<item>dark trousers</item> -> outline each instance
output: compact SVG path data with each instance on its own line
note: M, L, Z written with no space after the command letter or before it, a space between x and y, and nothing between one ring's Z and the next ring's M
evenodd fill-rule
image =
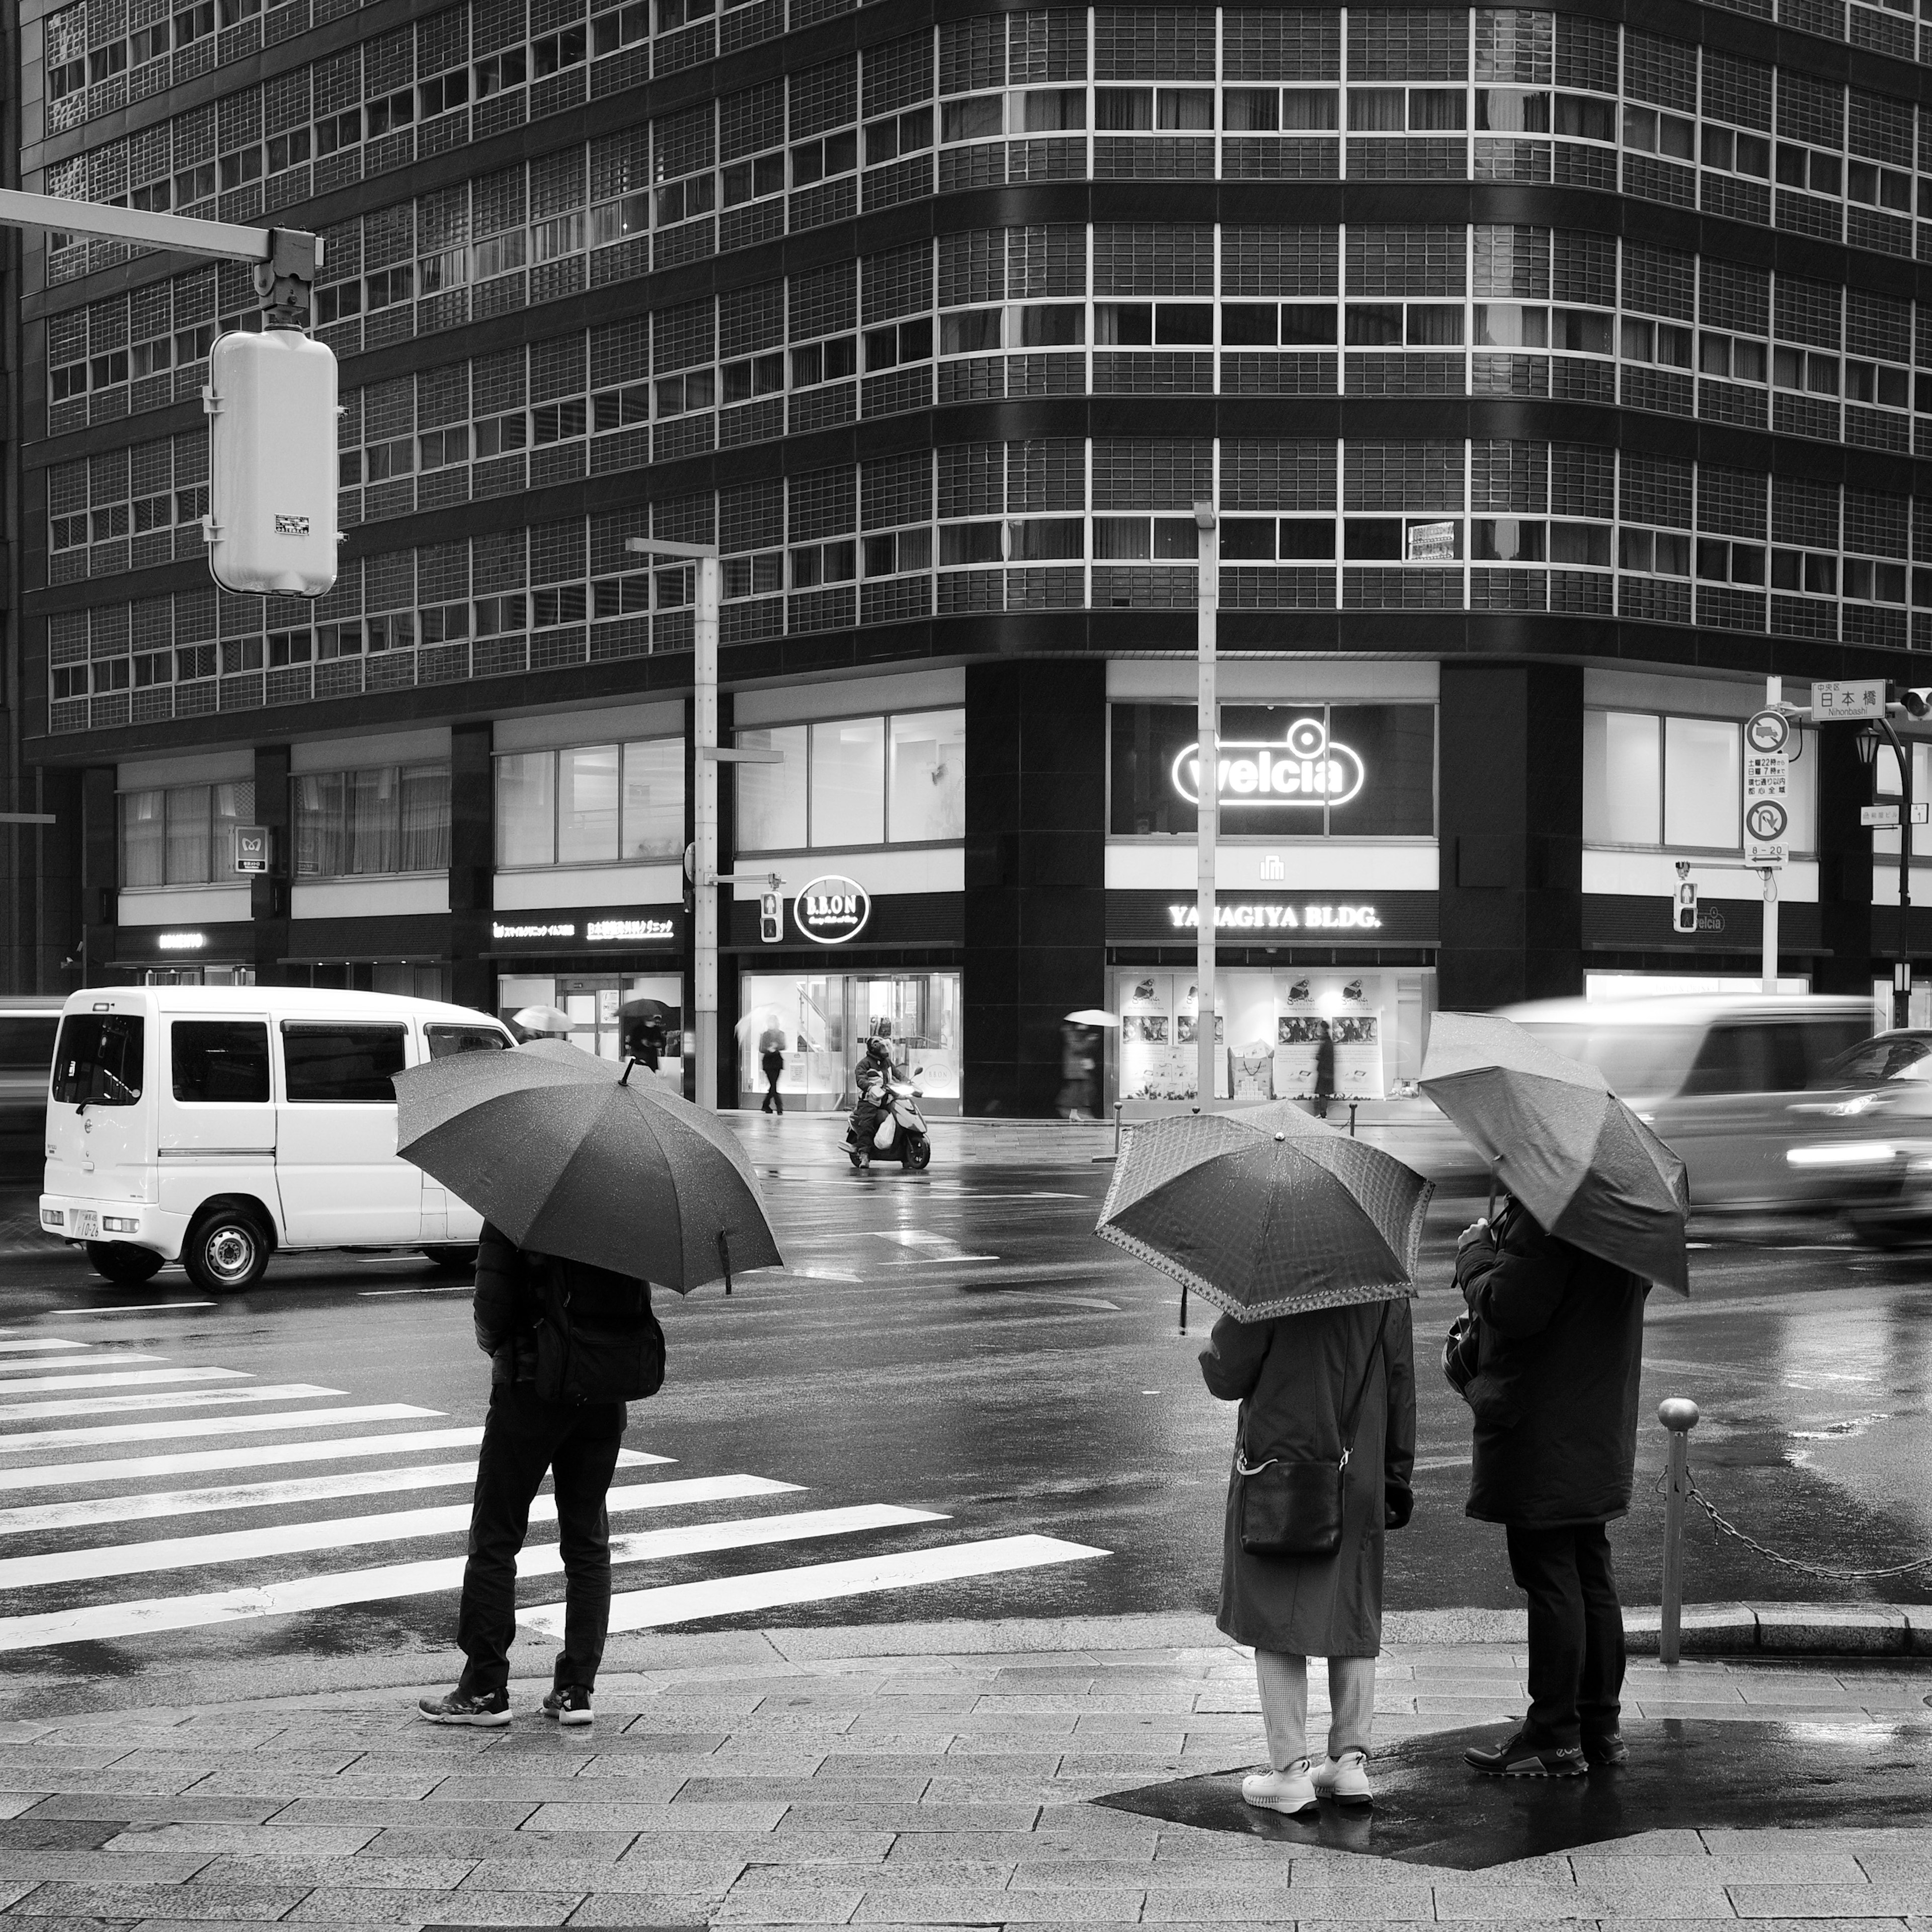
M1529 1711L1522 1728L1526 1742L1558 1748L1576 1747L1583 1737L1600 1737L1618 1731L1625 1656L1623 1626L1606 1523L1594 1523L1540 1529L1508 1526L1506 1544L1514 1581L1527 1594Z
M775 1111L782 1115L784 1109L778 1086L783 1070L782 1066L776 1070L769 1068L766 1069L768 1089L761 1110L769 1112Z
M538 1401L526 1383L493 1388L480 1449L457 1639L467 1660L459 1688L466 1693L484 1695L506 1686L515 1627L516 1558L526 1538L531 1505L547 1470L554 1473L560 1544L566 1574L565 1643L554 1666L554 1684L593 1688L608 1632L610 1586L607 1495L616 1465L626 1414L622 1403L569 1406Z

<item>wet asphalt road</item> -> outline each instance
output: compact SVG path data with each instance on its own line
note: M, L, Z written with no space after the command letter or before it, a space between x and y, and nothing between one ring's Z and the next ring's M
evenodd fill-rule
M654 1585L988 1538L1044 1534L1105 1550L1104 1558L746 1613L726 1625L1212 1608L1232 1414L1203 1390L1194 1359L1211 1312L1196 1304L1192 1336L1177 1333L1178 1290L1090 1232L1108 1171L1092 1162L1105 1131L938 1123L929 1172L850 1174L829 1118L744 1124L794 1265L663 1306L670 1367L662 1395L634 1408L628 1445L675 1463L620 1479L752 1474L802 1486L764 1508L905 1505L943 1519L787 1547L676 1556L643 1566ZM1652 1296L1636 1506L1616 1536L1627 1600L1658 1600L1663 1434L1650 1420L1661 1396L1686 1394L1702 1406L1693 1466L1718 1504L1767 1544L1823 1564L1871 1568L1932 1554L1932 1256L1859 1250L1826 1222L1764 1221L1700 1226L1690 1302ZM0 1323L8 1340L65 1338L282 1384L325 1384L340 1404L409 1403L442 1412L424 1429L481 1421L488 1368L471 1342L466 1294L410 1257L288 1258L248 1296L202 1307L177 1269L134 1293L98 1282L74 1256L14 1252L0 1258ZM1466 1520L1467 1413L1442 1381L1433 1353L1460 1301L1450 1283L1454 1234L1481 1203L1441 1195L1432 1210L1417 1324L1420 1407L1415 1523L1390 1542L1389 1606L1515 1606L1498 1530ZM448 1643L454 1600L447 1590L378 1604L58 1647L0 1651L0 1678L53 1679L203 1659L434 1648ZM111 1581L65 1578L62 1553L235 1525L221 1519L0 1532L0 1557L50 1556L30 1588L0 1588L0 1619L141 1595L206 1592L462 1551L460 1530L375 1548L328 1547ZM1693 1600L1932 1599L1932 1575L1843 1586L1775 1568L1694 1522L1686 1567ZM365 1502L293 1502L241 1520L270 1526L467 1498L461 1488ZM0 1471L46 1455L5 1448L21 1426L0 1411ZM713 1502L682 1514L680 1522L742 1516L743 1502ZM555 1580L524 1586L526 1603L555 1597ZM207 1478L157 1478L136 1486L170 1490ZM82 1446L83 1459L144 1452Z

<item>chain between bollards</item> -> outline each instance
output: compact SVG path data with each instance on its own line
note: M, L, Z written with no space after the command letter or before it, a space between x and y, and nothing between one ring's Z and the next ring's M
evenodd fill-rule
M1663 1556L1662 1600L1659 1648L1660 1661L1667 1667L1677 1664L1680 1658L1683 1581L1683 1534L1685 1504L1690 1490L1688 1455L1688 1434L1700 1420L1697 1405L1689 1399L1673 1397L1659 1404L1658 1421L1669 1432L1665 1538Z

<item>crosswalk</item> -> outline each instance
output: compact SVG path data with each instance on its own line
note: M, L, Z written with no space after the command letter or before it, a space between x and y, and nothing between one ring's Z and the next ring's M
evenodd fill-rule
M72 1338L0 1331L0 1654L128 1640L368 1605L411 1603L434 1618L434 1598L459 1591L480 1430L415 1403L354 1402L350 1391L319 1384L260 1382L247 1371ZM808 1497L800 1484L751 1472L668 1474L673 1457L626 1448L609 1496L616 1632L968 1581L1090 1561L1108 1552L1047 1535L949 1535L945 1512L892 1503ZM552 1498L538 1497L518 1574L531 1598L519 1621L538 1634L561 1634L561 1559ZM833 1554L752 1568L760 1551L821 1544Z

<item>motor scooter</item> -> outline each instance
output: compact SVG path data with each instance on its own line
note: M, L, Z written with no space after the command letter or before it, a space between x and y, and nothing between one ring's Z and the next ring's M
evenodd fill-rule
M846 1147L852 1166L857 1171L867 1171L874 1156L898 1158L904 1168L922 1172L929 1164L932 1150L926 1121L916 1103L921 1092L909 1081L890 1076L885 1078L884 1111L866 1144L855 1143L853 1130L848 1126ZM915 1068L914 1078L923 1072L922 1068Z

